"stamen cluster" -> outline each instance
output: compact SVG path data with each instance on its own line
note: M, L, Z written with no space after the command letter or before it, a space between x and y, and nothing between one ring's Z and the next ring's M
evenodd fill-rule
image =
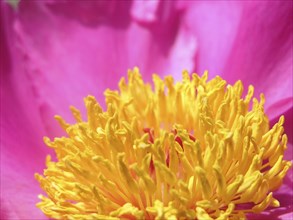
M227 85L225 81L218 76L207 82L207 72L201 77L195 74L190 77L187 72L183 72L183 80L174 84L173 78L168 76L163 79L156 75L153 76L154 86L144 83L138 69L136 68L128 72L128 84L123 77L119 84L120 91L105 90L107 110L103 110L93 96L86 97L87 120L83 120L80 111L73 107L70 108L76 120L76 124L69 124L57 115L56 118L67 133L66 137L56 138L52 141L45 137L45 143L56 152L57 160L53 162L48 155L43 176L36 173L36 177L47 196L40 195L41 202L36 205L49 217L59 219L205 219L243 219L247 213L258 213L270 206L278 207L279 203L273 196L273 192L281 186L283 179L292 163L283 159L288 137L283 132L284 116L270 130L268 119L264 112L264 96L260 95L260 102L253 97L253 86L248 87L248 94L243 98L243 86L240 80L233 85Z

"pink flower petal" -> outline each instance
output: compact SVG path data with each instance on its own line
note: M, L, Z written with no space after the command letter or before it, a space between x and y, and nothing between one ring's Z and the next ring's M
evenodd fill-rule
M138 21L143 22L154 22L157 18L158 7L160 2L160 0L151 0L145 1L135 0L132 5L131 12L132 17Z
M274 112L269 111L269 116L273 118L292 107L292 99L289 104L284 101L280 101L292 98L292 81L293 83L292 72L292 23L293 19L292 14L292 2L281 2L277 1L271 2L266 2L248 2L244 5L241 22L239 28L226 68L224 76L233 81L240 79L247 85L252 83L255 87L256 94L263 92L267 98L266 105L267 110L274 107L271 106L278 102L278 108L274 108Z
M36 203L40 201L36 196L42 192L38 184L34 178L34 171L31 170L31 167L28 168L25 162L26 155L23 156L22 160L17 160L14 155L6 154L3 149L1 152L1 204L0 219L47 219L41 211L36 207ZM3 148L13 148L29 143L20 143L18 142L16 146L6 145L7 144L0 146ZM32 160L42 157L40 153L35 152L30 154ZM40 163L36 162L36 168L39 163L39 168L41 167Z
M215 2L201 1L184 1L186 13L183 21L198 40L198 52L196 58L196 72L201 75L205 70L209 70L209 76L212 77L216 75L223 74L224 67L229 60L227 60L233 45L234 40L238 30L237 28L240 21L242 8L238 1L219 1Z
M1 171L0 184L1 188L0 198L1 202L0 219L28 219L47 219L44 215L35 205L38 200L37 196L41 191L37 182L34 178L34 172L41 172L43 167L48 150L41 141L44 134L44 129L38 117L38 109L31 108L32 103L30 99L21 105L20 101L21 97L15 95L15 88L11 81L12 70L15 69L11 58L12 52L10 49L13 42L10 37L12 33L11 29L12 25L13 11L1 2L0 5L0 17L1 63L0 67L1 77L1 111L0 126L1 134L0 138L1 146L1 158L0 163ZM34 117L27 117L29 111Z
M132 2L133 1L118 1L114 0L100 1L85 0L81 1L75 0L74 1L70 0L49 0L51 1L39 2L40 6L44 5L47 9L47 6L53 12L59 15L76 21L85 26L92 27L99 25L110 24L116 27L123 27L128 25L130 21L130 16L129 12Z
M281 220L289 220L293 219L293 209L291 209L291 212L283 215L280 215L279 218Z
M183 26L178 30L178 34L171 51L171 55L169 59L169 63L168 68L166 68L165 72L172 75L175 79L176 80L181 80L182 78L182 70L188 70L190 73L194 68L194 58L197 51L197 41L195 37L191 35L189 30Z
M270 117L272 119L278 118L279 117L278 113L285 113L289 108L289 110L292 109L293 103L293 97L290 97L286 98L280 98L279 101L278 101L274 103L269 106L266 112ZM290 117L290 113L288 116L292 119L292 116Z
M51 123L53 116L57 113L64 116L66 120L70 120L68 106L73 105L83 109L82 99L89 94L94 94L103 105L103 91L107 88L117 88L117 83L121 76L126 76L126 70L135 66L140 67L145 79L150 81L152 72L164 73L177 56L181 58L181 65L177 65L173 72L181 72L186 64L194 66L190 58L195 51L194 47L188 50L187 55L183 55L176 42L188 37L180 32L176 33L177 26L173 27L175 21L164 28L152 27L145 27L129 20L128 16L122 17L113 17L113 20L127 19L123 23L112 22L104 23L97 19L97 23L91 22L92 16L84 18L86 12L70 14L66 10L68 6L64 3L45 4L24 1L20 3L19 16L14 25L17 39L18 51L15 55L19 57L19 64L23 67L30 86L34 90L35 97L30 97L36 100L43 108L41 117L48 131L54 135L55 122ZM23 85L15 74L15 82L19 88ZM194 45L193 38L189 38L190 45ZM105 18L112 18L107 13ZM127 10L124 14L130 13ZM85 25L83 20L87 21Z
M237 80L242 80L246 87L250 84L254 85L256 96L263 92L267 99L265 108L269 109L268 113L271 119L278 116L287 110L292 106L292 101L288 102L292 97L292 46L292 2L288 1L239 1L203 2L205 1L195 2L190 1L188 2L180 3L180 7L186 10L184 21L198 40L198 51L196 59L196 71L201 74L205 69L209 70L211 76L218 74L223 76L229 83L233 83Z
M1 129L1 179L1 219L31 219L45 219L44 214L35 206L38 200L37 196L41 191L38 183L34 178L34 172L42 172L42 168L44 167L45 157L48 153L48 149L43 145L41 136L44 130L41 125L37 126L37 124L26 117L26 115L18 99L13 92L13 88L8 80L3 78L1 82L1 106Z

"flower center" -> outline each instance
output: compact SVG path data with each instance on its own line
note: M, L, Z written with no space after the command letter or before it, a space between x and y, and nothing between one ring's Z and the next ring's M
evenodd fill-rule
M242 97L243 86L240 80L231 86L218 76L207 82L207 73L200 77L194 73L191 78L187 72L183 72L183 81L175 84L170 76L164 78L154 75L154 90L150 85L143 82L137 68L128 73L128 84L123 77L119 84L120 91L105 90L107 109L105 112L92 95L84 99L87 110L87 120L83 122L81 114L76 108L70 107L77 123L70 125L57 115L56 118L67 133L67 137L56 138L51 142L48 138L44 138L46 144L55 150L58 161L52 161L49 155L46 163L47 167L43 175L35 174L47 196L40 195L41 202L36 205L49 217L65 219L114 219L118 218L137 219L177 219L181 218L204 219L245 218L246 213L258 213L270 206L278 207L279 203L273 196L272 192L279 188L286 173L291 166L290 162L283 160L283 156L287 142L287 137L283 132L284 116L270 130L268 119L263 110L264 96L260 95L260 101L254 98L251 110L250 106L253 95L253 86L249 87L247 96Z

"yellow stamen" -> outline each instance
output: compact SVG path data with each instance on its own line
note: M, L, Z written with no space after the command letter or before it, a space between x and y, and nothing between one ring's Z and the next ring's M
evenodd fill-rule
M44 139L45 143L56 151L57 161L53 162L49 156L46 163L47 167L43 175L35 174L36 177L47 196L39 195L41 202L36 204L48 217L60 219L187 219L244 219L246 213L258 213L270 206L275 207L279 206L279 202L273 198L273 192L281 186L283 178L292 164L282 158L287 144L287 137L283 132L284 116L280 118L279 122L270 129L268 119L264 112L264 96L260 95L260 102L253 97L253 86L249 87L247 96L242 97L243 87L241 81L229 86L218 76L207 82L207 73L200 77L194 73L190 79L188 72L183 72L183 80L174 84L173 78L169 76L162 79L154 74L154 87L144 83L137 68L128 72L128 84L123 77L119 84L120 91L105 90L107 110L103 111L101 107L92 95L84 99L87 110L87 121L83 121L81 114L75 107L69 107L77 123L70 125L59 116L55 116L61 126L67 133L66 137L56 138L51 142L48 137Z

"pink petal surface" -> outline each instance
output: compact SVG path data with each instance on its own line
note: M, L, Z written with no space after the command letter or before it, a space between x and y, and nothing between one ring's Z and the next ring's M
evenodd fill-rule
M10 77L14 68L10 55L9 47L11 46L11 42L8 36L12 33L10 29L12 15L10 10L4 11L1 2L1 16L0 14L1 31L0 35L1 41L1 66L0 72L1 74L1 134L0 138L1 144L1 157L0 161L1 169L1 190L1 202L0 219L24 219L29 217L31 219L45 219L44 214L36 208L35 204L38 200L37 196L41 191L34 178L34 172L42 172L42 168L44 163L44 158L48 151L44 146L40 137L45 134L44 129L37 116L37 111L31 108L32 103L28 99L25 106L20 103L20 97L15 95L14 87L11 82ZM26 115L25 107L31 110L31 114L35 114L34 121Z
M246 87L250 84L255 86L256 95L263 93L267 96L266 106L269 116L273 119L292 107L292 84L293 80L292 69L292 23L293 19L292 8L293 10L292 1L229 1L211 2L201 1L194 3L190 1L180 2L180 7L186 10L184 21L198 40L198 51L196 59L196 71L200 73L205 69L209 70L211 77L218 74L231 83L239 79L243 81Z
M151 0L145 1L135 0L132 5L131 9L131 13L132 17L138 21L143 22L153 22L157 20L157 14L160 1L158 0Z
M44 145L41 139L31 138L40 136L40 131L38 127L32 126L33 123L27 118L25 116L21 106L10 85L8 85L9 81L5 81L6 85L5 86L1 85L1 104L5 106L1 112L1 219L45 219L44 214L39 210L35 206L38 201L37 195L41 193L41 190L34 178L34 172L42 172L44 165L44 157L48 154L48 150Z
M256 90L256 94L262 92L267 96L266 106L268 110L271 109L268 113L271 118L273 118L292 107L292 91L293 87L292 64L292 43L293 37L292 28L293 26L292 1L284 2L261 2L246 4L243 11L243 19L239 26L239 30L229 60L234 65L226 65L225 76L231 76L230 80L235 80L241 76L243 81L246 85L253 84ZM273 107L273 105L278 102L278 106Z
M42 168L44 163L44 157L48 154L48 150L43 144L41 139L31 138L32 137L39 137L44 130L41 126L36 127L25 115L23 109L14 93L11 85L7 79L4 86L1 82L1 105L6 107L1 109L1 182L1 219L24 219L29 217L31 219L44 219L45 217L36 207L35 205L38 200L37 196L41 191L34 179L34 172L42 172Z
M151 27L144 27L130 20L128 16L123 17L115 16L112 23L107 24L103 23L103 19L92 16L85 17L79 14L67 14L69 4L63 3L38 4L34 2L23 2L19 5L19 17L14 24L14 31L16 32L18 51L20 61L25 68L25 72L28 82L35 92L35 99L45 107L41 117L51 134L55 128L51 123L53 115L57 113L70 120L68 106L73 105L81 108L83 97L93 93L103 104L103 91L107 88L116 88L120 78L126 75L126 70L135 66L140 67L145 79L150 81L152 72L167 74L166 70L176 57L180 55L181 63L171 70L174 72L180 72L185 68L193 69L193 61L189 58L194 55L196 47L192 46L183 55L177 46L188 37L189 45L195 45L194 39L186 35L183 30L179 30L171 24L164 29L159 29L155 26ZM27 86L20 82L15 80L17 87ZM127 20L121 23L123 19Z
M198 41L198 52L196 58L196 62L195 71L200 74L207 70L209 71L210 78L216 75L222 75L225 66L228 61L227 59L231 51L235 37L237 34L238 28L241 18L242 7L237 1L219 1L215 2L201 1L194 2L190 1L181 1L180 4L184 3L185 7L184 24L196 37Z

